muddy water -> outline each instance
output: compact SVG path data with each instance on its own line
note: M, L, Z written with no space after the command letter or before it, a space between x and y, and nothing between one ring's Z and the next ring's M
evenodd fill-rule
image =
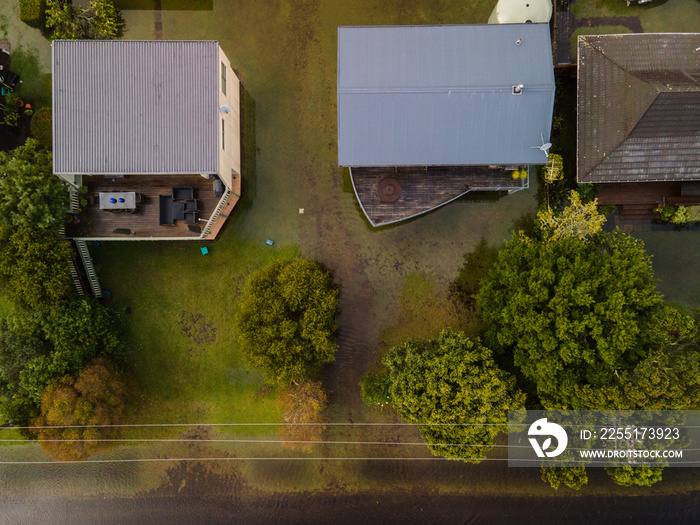
M599 498L595 500L479 497L409 494L377 497L365 495L314 495L308 494L249 497L229 499L191 495L130 499L47 500L29 503L0 498L3 512L0 522L10 524L40 523L47 524L75 524L168 523L179 524L202 523L299 524L356 524L361 525L377 523L417 524L489 524L506 523L539 525L553 523L579 524L602 523L640 524L695 524L700 518L700 497L696 494L692 496L652 497L643 499Z
M222 241L274 238L277 245L298 244L305 255L319 260L333 270L342 289L339 352L325 379L331 396L330 420L353 422L389 419L393 416L368 411L360 400L358 382L377 356L377 342L382 328L396 320L401 282L411 272L420 272L444 291L461 264L463 254L484 237L496 245L507 239L513 221L535 210L534 189L494 202L459 201L416 220L381 230L372 230L361 215L353 194L343 187L343 172L337 168L335 113L335 32L338 25L394 23L463 23L485 21L492 6L484 6L482 20L470 11L470 2L344 1L282 0L278 2L213 1L213 11L162 13L164 39L219 39L256 104L257 169L252 204L234 216ZM320 462L255 462L213 465L201 463L0 467L0 523L615 523L698 523L698 493L679 496L615 497L599 495L614 489L601 473L591 474L591 485L598 488L575 494L546 490L536 469L509 469L499 462L474 466L440 462L364 462L336 465ZM669 255L663 237L650 237L668 298L692 302L693 288L672 285L675 271L692 271L697 261ZM127 12L128 38L153 38L153 12ZM328 439L377 437L369 428L330 430ZM13 459L37 457L36 450L1 452ZM391 430L385 437L418 439L411 430ZM349 447L339 451L328 446L322 451L325 456L364 452ZM269 452L251 447L244 452L261 456ZM128 449L114 454L139 454ZM678 481L691 483L687 476Z

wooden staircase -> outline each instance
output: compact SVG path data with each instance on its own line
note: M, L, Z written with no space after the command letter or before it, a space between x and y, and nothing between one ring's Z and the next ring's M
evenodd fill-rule
M224 193L219 202L216 208L210 217L201 235L201 239L206 239L211 233L214 225L221 214L224 207L227 202L229 197L232 193L231 189L227 189Z
M87 245L85 241L81 240L75 240L76 244L91 288L92 293L95 298L102 298L102 291Z
M658 205L654 204L625 204L620 207L620 218L625 220L642 219L654 219L659 217L659 213L654 212Z
M85 290L77 268L76 260L72 257L68 259L68 264L72 279L79 295L81 297L85 295Z

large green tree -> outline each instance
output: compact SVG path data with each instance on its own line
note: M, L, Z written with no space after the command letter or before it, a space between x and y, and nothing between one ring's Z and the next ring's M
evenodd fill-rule
M24 145L7 152L0 152L0 223L15 228L22 228L30 230L45 229L55 229L62 224L69 207L68 193L64 184L52 173L52 154L31 137Z
M71 0L46 0L47 9L46 27L52 31L51 39L112 39L122 35L125 24L120 12L114 4L113 0L91 0L87 9L80 6L74 6Z
M469 339L461 332L443 331L438 338L416 341L412 340L393 348L383 360L390 372L391 384L389 388L391 403L405 419L414 423L436 423L441 425L426 425L420 427L421 433L428 443L432 453L446 457L478 462L492 446L495 436L504 430L507 423L507 411L524 408L525 395L516 387L514 378L498 368L493 360L491 352L478 341Z
M611 384L618 370L627 370L647 355L649 346L653 342L656 316L661 306L661 299L656 290L649 257L645 253L641 242L619 232L598 234L588 239L564 236L556 240L529 238L523 235L515 235L500 252L498 261L477 296L479 312L487 326L487 341L501 351L512 351L515 364L527 378L535 383L541 401L546 408L603 408L582 403L576 391L577 386L588 385L594 389Z
M261 368L268 379L273 382L287 383L301 380L317 370L324 364L333 360L335 355L339 290L332 280L332 275L317 263L300 258L292 260L275 262L253 275L244 288L238 325L243 352L252 366Z
M15 229L6 224L0 226L0 275L6 279L8 284L6 288L8 294L16 304L23 308L41 310L52 310L63 307L75 294L69 271L68 262L73 253L70 242L59 237L56 231L49 229L31 230L23 227Z

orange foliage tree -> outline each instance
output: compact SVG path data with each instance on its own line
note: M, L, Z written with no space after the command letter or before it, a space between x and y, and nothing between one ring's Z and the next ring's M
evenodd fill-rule
M289 423L321 423L323 411L327 404L327 397L320 382L308 381L303 381L298 383L294 383L283 390L280 396L280 403L284 411L284 422ZM286 425L279 428L278 434L284 446L295 449L310 450L312 443L294 443L294 441L321 441L321 435L326 426L320 425Z
M41 403L41 415L34 419L32 423L34 427L112 425L120 423L123 412L128 387L123 377L112 363L105 359L97 359L82 370L76 379L68 375L53 380L43 392ZM113 438L118 434L115 428L92 428L35 428L31 431L36 434L41 441L41 446L52 459L61 461L80 460L84 459L92 453L107 448L110 444L99 440Z

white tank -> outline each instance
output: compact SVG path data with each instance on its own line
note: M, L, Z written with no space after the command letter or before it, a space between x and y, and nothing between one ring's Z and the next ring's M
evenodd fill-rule
M488 24L531 23L548 23L552 15L552 0L499 0L488 20Z

